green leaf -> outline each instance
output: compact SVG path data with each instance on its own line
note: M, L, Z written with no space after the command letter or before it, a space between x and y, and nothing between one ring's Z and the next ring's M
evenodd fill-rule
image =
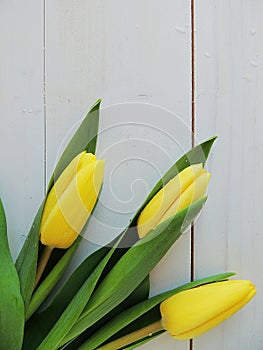
M33 315L29 320L26 325L23 349L28 350L35 350L51 330L56 323L57 322L68 305L80 289L92 272L111 249L108 247L102 247L86 258L73 273L57 293L48 306L40 312Z
M99 122L99 111L101 100L100 98L91 108L67 146L60 158L52 175L48 188L48 193L53 185L55 181L60 175L74 157L81 152L85 150L89 153L95 154L96 148L98 130Z
M91 327L84 332L76 339L65 347L65 350L74 350L78 348L83 343L87 340L107 323L119 314L128 308L149 298L149 290L150 286L149 275L147 277L128 297L120 304L114 309L101 319Z
M225 280L234 275L234 273L223 273L194 281L157 295L134 306L124 311L114 318L101 329L90 337L87 342L80 347L79 350L93 350L110 339L111 340L121 337L141 328L145 327L161 319L159 308L160 303L177 293L202 285ZM154 314L149 312L152 310L157 307L157 312ZM124 328L126 332L117 333ZM133 327L126 327L132 323ZM114 338L111 337L115 334ZM151 338L147 340L153 339ZM140 341L144 341L144 339Z
M7 235L7 228L5 214L1 199L0 200L0 277L0 348L10 350L16 349L20 350L22 346L24 327L24 303L20 291L19 279L10 252Z
M193 148L181 157L165 174L157 183L147 197L145 201L139 209L132 221L133 225L136 222L140 213L147 204L155 195L159 190L163 187L173 178L180 172L190 165L202 163L204 166L206 162L210 152L212 146L217 137L210 137L209 139Z
M69 304L55 325L48 334L38 347L37 350L54 350L58 348L60 343L64 337L69 331L75 323L79 317L85 306L89 300L93 292L102 273L102 272L117 246L117 245L110 250L110 251L106 256L99 264L91 274L85 282Z
M33 295L26 313L26 320L34 313L46 298L53 289L62 276L64 272L71 260L75 252L78 247L81 240L81 236L80 235L74 243L66 252L50 273L36 290Z
M141 340L137 342L136 342L129 346L124 348L124 350L132 350L147 343L160 335L166 331L159 331L159 332L152 334L148 337Z
M21 250L16 262L16 268L19 276L20 282L21 293L24 300L25 309L27 309L33 291L35 279L37 263L38 256L39 236L39 230L40 224L44 203L43 202L38 211L26 240Z
M92 325L122 302L147 276L152 269L161 259L194 219L202 208L206 200L206 196L178 213L173 217L169 219L150 232L147 236L139 241L132 247L128 250L112 269L99 286L90 300L84 311L79 319L60 345L63 345L80 334L86 329Z
M72 274L61 289L56 295L48 306L39 313L35 313L27 323L25 333L23 348L27 350L34 350L43 340L58 320L67 306L81 287L90 274L105 256L110 249L109 247L102 247L86 258L76 270ZM149 279L147 278L134 293L129 296L113 313L103 320L102 325L109 321L108 320L128 307L148 298L149 284ZM93 333L98 330L99 325L94 325L92 332ZM87 339L85 337L82 342Z

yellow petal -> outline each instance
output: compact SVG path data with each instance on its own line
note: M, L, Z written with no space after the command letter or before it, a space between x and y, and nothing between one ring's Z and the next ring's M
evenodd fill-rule
M81 157L73 165L70 172L67 174L73 175L70 182L67 181L67 187L65 187L63 182L58 179L51 191L51 197L48 196L41 222L40 233L40 239L43 244L50 246L61 248L68 248L74 241L84 226L96 202L97 197L103 181L104 165L104 161L96 160L95 156L90 154L82 153ZM69 179L68 175L65 180ZM44 212L47 211L48 215Z
M70 247L77 237L79 232L74 231L71 226L67 221L62 211L57 208L55 214L57 215L51 219L50 219L44 223L46 224L42 226L40 234L40 240L42 244L52 247L62 248L66 248Z
M86 166L88 166L88 162L92 162L96 160L96 156L90 153L83 151L74 158L61 174L57 180L55 177L55 184L50 191L47 198L43 212L42 217L42 222L45 222L47 218L50 214L54 207L57 203L57 198L60 198L73 179L76 175L79 166L82 162L82 159L85 158L86 160Z
M159 224L165 221L176 214L178 212L185 208L203 196L204 196L205 192L206 192L210 177L210 174L203 170L202 174L198 177L195 180L177 199L170 207L162 217L158 224Z
M79 197L87 211L90 216L92 211L98 197L103 180L104 173L105 161L103 160L97 160L94 164L90 165L91 172L87 174L86 167L82 167L78 173L77 182L77 186Z
M167 217L166 213L173 205L176 201L198 177L204 173L205 171L202 166L202 164L196 164L186 168L166 184L153 198L146 206L140 215L137 224L139 237L142 238L147 235L147 233L163 221L163 216ZM171 212L174 212L173 208Z
M165 328L172 336L178 339L189 339L204 333L214 327L237 311L247 303L249 302L256 292L254 286L250 281L240 280L227 281L209 284L195 288L176 294L162 303L160 309L162 316L162 322Z

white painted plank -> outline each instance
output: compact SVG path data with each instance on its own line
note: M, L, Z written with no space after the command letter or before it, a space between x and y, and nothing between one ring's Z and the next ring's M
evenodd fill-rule
M262 249L263 243L261 213L263 205L262 164L263 146L261 132L263 126L261 106L263 83L263 55L262 40L263 30L262 19L263 3L259 1L196 1L196 119L198 140L214 134L219 136L209 163L209 169L212 174L207 205L196 226L195 253L196 278L226 270L236 270L238 279L250 279L256 284L258 293L255 299L243 310L214 330L194 341L194 350L212 349L217 350L261 350L263 341L262 329L263 311Z
M42 68L42 52L43 48L42 35L42 3L28 0L23 2L19 1L2 1L0 5L0 29L1 33L0 44L1 49L0 80L1 137L0 148L1 169L0 174L0 193L6 208L8 223L10 243L13 256L16 256L29 229L34 216L43 196L43 156L44 152L43 145L43 127Z
M98 155L105 156L107 163L106 172L107 176L101 198L102 205L94 213L99 223L92 222L88 231L97 237L102 222L108 231L121 224L125 224L146 193L159 176L158 172L163 173L175 159L190 148L191 140L190 124L191 118L191 108L190 93L191 85L190 6L189 2L166 0L161 3L155 0L139 1L125 1L121 0L107 1L47 1L46 13L47 40L46 44L47 134L47 159L49 175L57 157L59 148L66 134L85 114L89 105L99 97L103 98L103 110L101 118L101 135L98 145ZM152 294L189 280L190 262L189 235L185 235L154 271L152 277ZM181 350L188 349L188 343L175 342L165 335L153 344L145 345L143 349L148 349L164 347L168 350L176 347ZM177 117L164 110L140 103L160 106L171 110ZM87 247L83 245L78 254L80 258L87 253ZM107 106L119 103L123 104L106 108ZM136 102L137 104L124 105L128 102ZM140 156L143 160L138 164Z

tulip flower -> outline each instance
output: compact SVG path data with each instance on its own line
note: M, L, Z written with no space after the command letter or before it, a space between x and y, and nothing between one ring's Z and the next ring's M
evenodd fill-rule
M44 208L40 228L40 239L41 243L47 246L59 248L67 248L71 246L84 226L94 207L102 184L104 172L104 160L97 160L95 155L84 151L75 157L63 172L55 183L48 195Z
M150 201L145 207L138 218L137 225L139 237L142 238L146 236L151 230L155 228L161 223L165 221L200 198L205 194L208 184L211 175L203 168L202 164L196 164L187 167L165 185Z
M162 319L162 326L175 338L184 340L196 337L213 328L236 312L251 300L256 292L254 285L249 280L229 280L231 281L218 282L205 285L178 293L161 303L160 308Z
M249 280L228 280L226 281L216 282L200 285L191 289L186 289L168 298L160 303L160 310L161 318L153 323L148 325L107 343L97 349L108 350L122 349L135 343L148 339L160 332L167 331L176 339L185 340L196 337L216 326L239 310L250 301L256 292L254 285ZM112 327L111 322L105 330L105 335ZM138 309L138 305L133 307L132 315L134 315L134 308ZM115 323L123 319L117 317ZM127 317L127 309L124 313ZM106 340L102 337L101 341Z

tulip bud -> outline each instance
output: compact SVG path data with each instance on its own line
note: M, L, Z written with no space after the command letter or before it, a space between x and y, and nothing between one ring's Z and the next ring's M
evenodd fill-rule
M166 184L151 200L145 207L138 218L137 225L139 237L142 238L146 236L150 231L166 220L173 216L178 212L185 208L195 201L202 197L205 193L209 182L210 174L203 168L202 164L195 164L186 168Z
M249 280L232 280L230 281L218 282L205 285L184 291L174 295L161 303L160 308L162 319L162 323L165 329L175 338L184 340L196 337L213 328L236 312L251 300L256 292L254 285Z
M53 247L62 248L67 248L71 246L84 226L94 207L103 181L104 169L104 160L97 160L96 156L90 153L82 152L73 159L57 180L49 193L44 208L40 228L40 240L42 244Z

